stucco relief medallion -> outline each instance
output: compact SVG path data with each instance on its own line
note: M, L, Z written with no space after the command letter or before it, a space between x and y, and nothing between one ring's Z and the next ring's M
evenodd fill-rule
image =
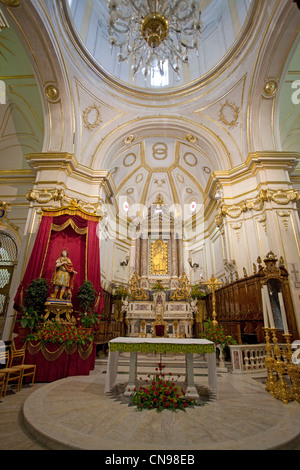
M102 121L101 117L100 108L100 107L95 104L94 104L86 108L83 112L83 119L86 129L90 130L91 131L97 128Z

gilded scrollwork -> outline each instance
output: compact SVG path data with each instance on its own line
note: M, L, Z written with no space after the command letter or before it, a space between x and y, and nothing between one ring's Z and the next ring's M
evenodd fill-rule
M178 281L179 283L179 288L175 290L173 294L170 297L171 300L188 300L190 296L191 286L186 274L184 272L181 277L180 277Z
M92 203L84 201L79 199L75 199L66 195L63 189L51 188L53 189L46 188L41 189L32 189L27 192L26 196L27 200L31 202L35 202L41 204L47 204L51 202L59 202L59 208L62 209L66 207L72 208L75 210L80 210L92 215L97 215L101 209L101 202Z
M297 202L300 198L300 196L299 191L293 189L287 190L273 190L267 189L269 190L261 190L260 192L260 196L264 201L268 201L268 202L272 201L278 204L282 205L286 205L290 203L291 202Z
M263 210L265 203L269 202L273 202L280 205L287 205L292 202L292 203L297 202L300 198L299 191L293 189L283 190L272 190L269 189L265 190L261 190L257 197L251 198L247 200L242 201L237 204L230 205L222 204L218 210L217 214L215 218L215 222L218 227L222 225L222 219L226 216L234 219L238 219L244 212L252 210L258 212Z
M140 282L141 280L137 273L135 272L132 277L130 281L130 294L132 299L135 300L141 300L139 301L145 300L149 300L149 295L146 291L146 290L140 287Z
M63 189L56 189L58 188L50 189L44 188L40 190L33 189L29 190L26 195L27 200L31 202L45 203L49 203L51 201L62 201L65 195Z

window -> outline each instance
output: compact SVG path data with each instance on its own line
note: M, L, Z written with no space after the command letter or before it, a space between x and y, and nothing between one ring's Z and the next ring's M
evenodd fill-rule
M151 70L151 86L156 87L164 87L169 85L169 73L168 62L167 60L161 70L159 66L157 66ZM163 73L160 72L163 71Z

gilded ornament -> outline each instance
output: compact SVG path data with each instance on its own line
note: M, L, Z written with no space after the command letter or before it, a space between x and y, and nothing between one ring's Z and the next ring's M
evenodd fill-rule
M152 148L152 154L154 159L159 160L165 160L167 157L168 153L168 148L166 144L161 142L157 142L159 143L154 144Z
M130 281L130 293L133 300L141 300L139 301L145 300L149 300L149 295L146 291L146 290L140 287L140 282L141 280L137 273L135 272Z
M61 201L64 197L64 190L55 188L53 189L48 189L44 188L40 190L36 190L32 189L27 192L26 197L28 201L33 202L43 203L47 203L51 201Z
M125 144L127 144L131 143L135 140L135 136L136 135L132 134L128 136L124 139Z
M236 218L240 217L242 213L246 211L246 203L243 201L239 203L231 206L225 204L221 206L221 211L223 215L227 215L232 218Z
M205 166L203 168L203 172L206 174L211 174L211 169L209 167Z
M52 83L50 83L46 85L45 89L45 93L48 100L54 103L58 101L60 98L60 94L59 89L57 85Z
M181 277L178 280L179 285L180 287L174 291L174 292L170 297L171 300L189 300L191 289L190 283L188 277L187 279L186 273L183 273Z
M183 158L185 162L188 166L193 167L197 165L198 161L196 157L193 153L189 152L186 152L183 157Z
M4 220L6 224L7 224L16 232L20 231L19 230L19 227L12 223L7 216L7 212L8 206L6 202L4 201L0 201L0 224L3 223Z
M219 116L219 120L224 124L230 128L228 129L230 129L236 126L238 121L239 115L239 107L236 106L232 103L228 102L228 100L225 100L227 101L220 106ZM232 113L232 119L230 120L231 119L225 116L228 112L228 111Z
M187 141L191 143L196 143L197 139L196 138L193 134L187 133L185 136Z
M179 173L178 173L176 177L179 183L184 183L185 180L183 175Z
M155 204L160 205L164 204L163 196L159 193L156 198L155 203Z
M266 190L261 190L256 198L254 198L240 202L240 203L231 205L227 205L223 204L219 210L215 218L216 225L219 226L222 224L222 217L228 216L231 218L236 218L240 217L243 212L250 210L261 211L264 207L265 202L274 202L280 205L286 205L292 202L296 202L300 199L300 195L298 190L291 189L289 190L272 190L268 189ZM259 222L263 222L262 220L258 220Z
M263 90L263 95L268 98L272 97L276 94L278 87L278 81L275 79L269 79L269 80L265 82Z
M101 122L102 122L101 118L100 107L95 104L94 104L86 108L83 112L83 120L86 128L90 131L91 131L98 127ZM95 113L95 117L93 122L89 122L89 116L91 113Z
M144 177L142 173L141 173L137 175L135 179L135 181L137 184L141 182L142 181Z
M123 166L128 167L132 166L136 162L136 158L137 158L135 154L134 153L130 153L126 155L123 160Z

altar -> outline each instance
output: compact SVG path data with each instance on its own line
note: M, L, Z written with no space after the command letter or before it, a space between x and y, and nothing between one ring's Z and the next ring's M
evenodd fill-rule
M123 299L122 310L126 325L126 335L132 337L154 337L159 336L177 338L193 338L193 329L196 307L190 295L191 287L190 280L184 270L184 258L183 241L180 236L179 229L168 205L164 203L162 195L158 194L156 201L149 208L148 215L137 229L136 234L133 273L129 285L129 296Z
M178 287L174 290L170 290L167 286L166 281L156 281L154 288L150 285L148 289L141 287L142 283L140 277L135 273L130 282L130 292L131 296L130 300L124 299L122 303L122 309L124 313L127 326L127 336L134 337L154 337L159 336L177 338L192 338L195 310L195 303L190 297L190 287L189 282L185 273L178 279Z
M153 353L166 354L170 353L181 354L185 354L186 358L186 397L198 398L199 396L194 383L194 377L193 354L206 354L208 367L208 386L217 394L217 383L216 360L215 347L214 343L206 339L188 338L138 338L121 337L113 339L109 343L109 352L107 370L104 393L108 393L116 383L118 368L119 352L130 352L130 361L129 380L124 396L130 396L133 392L137 384L137 353Z

